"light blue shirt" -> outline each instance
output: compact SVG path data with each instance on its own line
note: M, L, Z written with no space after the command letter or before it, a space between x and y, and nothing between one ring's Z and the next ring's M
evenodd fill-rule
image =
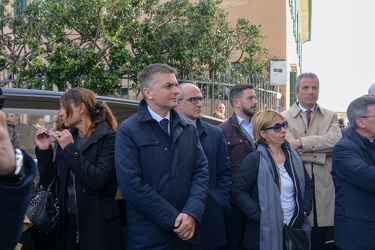
M236 115L238 122L239 125L247 132L248 132L248 133L252 140L254 137L253 138L252 128L252 123L251 121L248 125L245 120L240 117Z
M169 123L168 121L168 134L170 134L170 113L169 111L166 117L162 117L153 111L151 109L148 105L147 108L148 106L148 111L149 111L153 119L155 119L160 125L160 121L165 118L168 119Z
M297 104L300 109L305 113L303 114L307 114L306 110L307 112L307 109L301 106L299 102L298 104ZM309 110L313 111L315 110L315 105L312 109Z

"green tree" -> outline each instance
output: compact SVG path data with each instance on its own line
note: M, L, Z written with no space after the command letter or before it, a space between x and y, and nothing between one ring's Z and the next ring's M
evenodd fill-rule
M137 16L133 11L120 11L119 5L130 8L130 1L83 0L79 1L41 0L35 0L21 14L14 18L5 8L1 9L5 14L1 23L2 30L8 27L9 32L1 34L2 49L1 56L6 62L2 67L9 69L12 75L17 75L18 84L33 88L42 88L42 84L47 89L52 89L54 84L61 90L67 87L75 87L80 86L89 88L99 94L107 95L116 93L120 87L119 78L127 72L122 68L117 66L118 62L123 62L125 57L129 62L130 55L128 51L117 49L127 46L116 41L116 35L122 28L119 22L128 23ZM8 5L9 1L2 0L0 8ZM112 14L116 15L118 20L114 20ZM117 64L112 69L113 63Z
M227 13L219 7L220 1L210 0L203 0L197 3L192 3L187 0L175 0L151 7L145 13L146 18L141 22L137 22L131 31L131 38L130 43L135 56L132 64L136 65L140 63L141 67L135 67L137 72L146 64L157 61L169 64L179 69L179 78L191 78L202 72L209 72L212 70L223 70L227 67L230 56L230 49L233 44L231 37L232 30L227 20Z
M256 76L259 77L266 76L270 60L268 56L269 49L263 46L264 35L262 34L260 29L260 25L251 24L250 21L243 18L239 18L233 36L236 45L235 49L240 52L238 58L234 63L240 62L241 66L240 73L252 77Z
M234 50L238 49L243 50L245 56L240 58L244 75L262 71L265 49L262 45L263 36L258 27L243 18L233 29L227 19L227 12L220 8L221 0L204 0L194 3L184 0L174 0L161 4L155 0L35 0L25 9L19 9L16 17L4 7L10 4L10 0L0 0L0 13L5 13L0 18L1 40L0 69L8 69L16 78L19 85L31 88L44 88L51 89L55 85L61 90L72 87L80 86L89 88L98 94L107 95L114 95L121 89L119 77L128 76L135 78L142 68L151 63L160 62L169 64L178 69L180 79L193 79L199 77L218 74L227 70ZM133 89L138 87L137 82L134 81Z

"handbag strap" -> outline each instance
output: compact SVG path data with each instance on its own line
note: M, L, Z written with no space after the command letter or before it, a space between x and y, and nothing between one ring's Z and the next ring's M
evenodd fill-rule
M58 183L56 179L57 179L56 175L55 174L51 182L47 188L48 189L44 189L45 191L50 192L52 188L53 185L55 185L55 190L54 190L57 195L57 189L58 191L57 185L58 187L57 183ZM35 190L36 192L40 191L41 184L41 180L39 178L38 184L36 186Z
M53 185L55 185L55 194L57 191L57 185L56 176L55 174L50 184L47 189L48 192L50 192L52 188Z

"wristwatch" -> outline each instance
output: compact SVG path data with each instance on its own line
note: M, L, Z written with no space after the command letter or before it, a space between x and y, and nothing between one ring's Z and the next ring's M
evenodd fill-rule
M4 182L18 184L24 179L26 175L25 170L24 163L24 159L22 150L18 148L16 148L15 151L15 170L13 174L5 175L0 176L0 182Z

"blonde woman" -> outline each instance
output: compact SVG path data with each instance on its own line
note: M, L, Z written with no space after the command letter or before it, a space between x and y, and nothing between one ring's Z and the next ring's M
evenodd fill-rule
M288 124L282 115L272 110L257 112L253 117L253 131L254 139L258 146L256 151L248 155L244 160L233 188L232 194L235 202L247 216L247 222L244 240L244 245L246 249L283 249L283 237L282 230L284 224L297 228L301 228L306 216L311 212L313 187L312 182L304 167L303 163L297 152L291 148L285 139L286 131Z

